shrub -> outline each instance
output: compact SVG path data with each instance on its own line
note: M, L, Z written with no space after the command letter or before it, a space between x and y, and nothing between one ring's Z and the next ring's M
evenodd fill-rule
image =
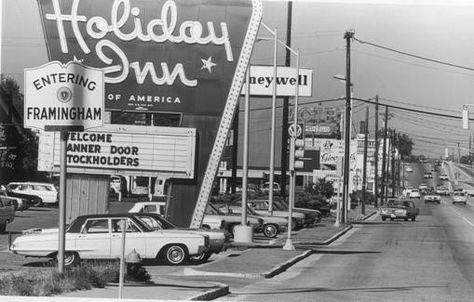
M0 295L33 296L46 296L55 295L71 291L89 289L93 287L102 288L109 282L117 282L119 278L119 261L113 261L103 262L96 261L94 262L86 262L80 266L69 268L62 274L58 273L55 269L50 269L38 271L23 271L6 274L0 276ZM148 281L150 276L143 268L139 267L138 269L128 272L131 274L129 279L140 281Z

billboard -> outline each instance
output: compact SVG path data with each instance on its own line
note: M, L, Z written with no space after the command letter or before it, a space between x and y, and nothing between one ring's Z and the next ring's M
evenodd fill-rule
M180 127L195 128L197 137L195 177L191 180L173 182L171 194L174 198L168 211L170 219L177 225L189 226L190 220L195 228L200 225L234 113L262 15L262 5L260 0L61 0L38 0L50 60L57 60L64 63L74 60L104 70L105 94L104 104L106 111L178 113L182 115Z
M67 172L72 173L111 175L117 174L143 176L164 176L176 178L194 178L196 133L195 129L172 127L153 127L113 125L107 125L100 128L96 128L86 132L69 132L67 143ZM38 160L38 171L60 172L60 132L41 132L40 137Z
M250 95L269 96L273 96L273 83L275 80L273 76L273 66L264 66L252 65L250 68ZM276 96L295 96L297 79L296 78L296 68L277 66L277 75L276 79L277 87ZM308 97L312 96L312 70L300 68L299 71L298 81L299 87L299 96L304 96ZM245 83L240 93L245 94Z

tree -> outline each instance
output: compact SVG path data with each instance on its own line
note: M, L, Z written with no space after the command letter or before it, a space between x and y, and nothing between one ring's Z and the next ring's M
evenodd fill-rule
M44 173L37 173L38 136L28 129L23 128L23 119L24 97L20 90L19 86L14 79L1 74L0 79L0 145L3 147L0 154L1 181L5 183L14 179L19 180L27 179L32 180L44 178Z
M305 191L312 194L313 195L321 195L327 198L327 199L331 198L334 194L334 191L333 182L325 179L326 178L321 178L315 183L310 182L306 188L305 187Z
M395 135L395 146L398 150L401 156L402 160L404 160L410 157L413 149L414 143L410 137L406 134L397 132L395 128L396 137ZM383 141L384 133L384 129L380 129L379 132L379 136ZM389 128L388 128L388 134L393 129ZM388 138L390 139L390 135Z

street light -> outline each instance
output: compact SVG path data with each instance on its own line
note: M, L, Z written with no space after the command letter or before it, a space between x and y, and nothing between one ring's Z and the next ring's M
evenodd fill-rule
M288 211L288 235L287 240L283 248L285 250L296 250L292 242L292 236L291 232L292 228L292 218L295 195L295 186L296 184L295 179L296 177L294 167L294 163L295 159L293 156L290 160L290 189ZM299 93L299 50L296 51L277 38L276 33L276 29L274 33L267 25L262 22L263 26L275 36L272 38L263 37L257 38L257 41L262 40L269 40L274 41L274 44L279 43L285 47L289 51L296 56L296 80L295 95L294 124L295 130L297 127L298 107ZM273 88L274 94L274 98L276 98L276 61L275 46L274 51L275 56L274 61L274 84ZM294 148L296 140L296 135L292 135L290 142L290 148ZM275 124L273 118L274 111L276 106L276 101L274 101L275 106L272 106L272 128ZM273 191L273 184L271 181L270 186L271 189L269 193ZM274 132L272 135L272 140L274 140ZM287 131L287 129L283 129L282 131ZM271 200L271 206L273 201Z
M271 143L270 152L269 175L269 203L268 212L271 217L273 214L273 194L274 172L275 144L276 126L276 105L277 83L277 44L279 40L277 38L277 27L273 31L266 25L262 22L263 27L272 34L273 38L274 45L273 54L273 72L272 95L272 104L271 127ZM261 40L266 40L269 38L261 38ZM259 40L258 36L256 40Z

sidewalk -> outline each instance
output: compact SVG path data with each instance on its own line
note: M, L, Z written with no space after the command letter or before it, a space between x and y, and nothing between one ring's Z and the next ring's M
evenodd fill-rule
M314 227L292 232L292 241L297 250L290 251L281 249L287 240L287 234L283 234L280 238L270 241L270 244L257 243L251 244L236 244L222 256L217 257L206 263L192 267L188 266L183 269L184 276L178 280L174 277L169 279L164 275L151 274L152 278L150 284L136 283L126 283L123 292L123 299L188 300L210 300L227 295L229 291L228 285L222 283L190 280L194 277L187 278L186 276L216 276L255 279L261 279L270 278L284 271L293 265L312 254L312 250L300 248L299 245L328 245L351 229L351 225L335 227L333 218L327 218ZM77 297L92 299L99 298L103 301L111 301L117 299L119 287L115 284L102 289L94 289L69 293L60 296L75 300ZM349 221L359 221L364 220L376 213L376 209L369 206L366 210L367 215L361 217L358 211L349 211Z

